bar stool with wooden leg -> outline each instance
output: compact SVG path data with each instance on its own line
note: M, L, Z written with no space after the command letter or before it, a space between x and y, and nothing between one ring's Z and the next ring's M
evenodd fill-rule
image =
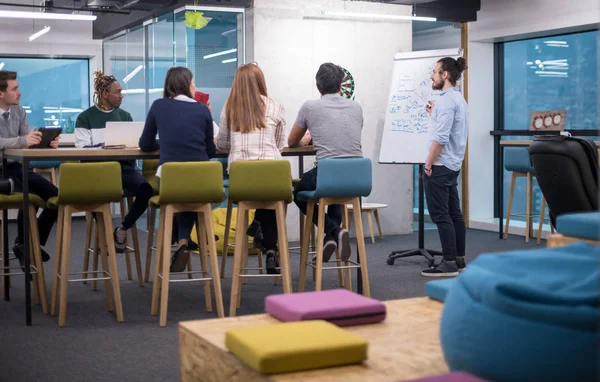
M30 193L29 198L30 203L29 208L30 243L31 265L31 274L33 278L34 302L42 305L42 310L46 315L48 312L47 297L44 271L40 248L36 212L36 208L44 208L46 204L40 197L34 194ZM23 193L14 193L9 195L0 195L0 211L11 209L23 209ZM5 284L5 279L14 276L25 275L20 271L21 266L11 266L8 261L5 265L3 258L0 261L2 263L1 272L1 276L3 288ZM3 231L3 227L0 227L0 236ZM13 270L19 270L18 272L10 272ZM2 220L2 225L6 223ZM8 240L3 237L2 240Z
M59 175L60 186L58 196L48 200L48 206L58 208L58 225L56 245L52 297L51 314L55 315L58 307L59 318L58 323L60 327L64 326L66 321L67 293L68 282L84 281L80 279L69 280L69 267L71 228L72 214L76 212L96 212L102 265L102 277L96 277L88 280L103 280L107 311L113 311L113 299L117 320L122 323L123 317L117 264L110 207L110 203L119 202L122 197L121 168L119 162L103 162L101 163L65 163L61 165ZM74 272L71 274L81 274L85 272Z
M526 196L526 210L525 214L526 220L526 227L525 242L528 243L533 232L532 213L533 173L535 175L535 169L531 163L527 147L508 147L504 149L504 166L506 171L512 172L510 191L509 196L504 234L504 238L507 240L511 216L516 216L516 214L511 214L516 181L518 177L526 177L527 181ZM545 207L545 199L542 198L540 216L543 218Z
M350 269L360 267L362 278L364 296L370 297L370 292L367 262L360 204L361 198L369 195L372 188L372 171L370 158L329 158L318 161L317 186L314 191L302 191L297 194L297 198L308 202L303 238L300 268L299 293L304 291L306 280L306 269L308 261L308 244L309 232L313 223L314 206L318 203L317 245L316 264L311 261L311 266L316 268L315 290L320 291L322 287L322 270L327 269L344 269L346 273L346 287L351 288ZM333 204L352 204L359 252L359 263L348 260L344 266L323 267L323 255L325 215L325 206Z
M144 281L149 283L153 252L157 250L154 245L156 228L156 215L157 207L150 203L147 212L147 220L148 234L145 267ZM142 174L151 185L155 191L155 195L158 195L159 191L158 177L155 175L159 165L159 159L153 159L151 160L142 160Z
M138 285L143 287L144 279L142 272L137 226L135 224L128 230L125 242L125 249L124 253L126 264L126 272L128 280L132 280L132 272L131 267L130 254L133 254L135 263ZM91 253L94 257L93 264L93 270L96 274L98 270L98 258L100 255L97 246L91 247L92 237L96 236L95 243L98 239L97 225L94 225L94 220L91 213L86 213L86 236L83 269L83 283L87 282L89 263L89 257ZM120 202L120 214L122 220L126 216L134 202L134 196L125 190L123 190L123 196ZM91 289L96 290L96 284L93 280ZM130 247L128 238L131 233L132 243ZM92 229L96 226L96 230Z
M212 307L210 284L211 279L214 287L218 318L224 317L224 311L215 239L212 221L212 203L220 203L223 199L223 183L221 165L215 162L207 161L203 162L174 162L162 164L159 190L159 195L152 198L149 203L160 208L159 230L157 244L157 259L154 272L151 314L157 315L160 300L160 327L166 326L170 282L180 282L203 281L206 310L211 313ZM197 229L199 240L201 267L201 271L189 271L170 274L171 244L173 214L182 212L196 212L198 216L198 224ZM202 277L176 279L178 275L201 274ZM210 257L212 275L209 271L207 257Z
M277 224L280 270L284 293L292 293L291 274L290 268L286 222L286 207L292 200L292 184L290 163L286 160L239 160L232 163L230 168L229 199L238 203L236 233L236 237L230 306L230 316L235 316L241 301L241 278L260 277L273 277L273 274L251 274L244 272L252 270L247 267L248 245L245 233L248 227L248 212L252 209L262 209L275 210Z
M50 181L53 185L57 186L56 168L60 167L61 161L32 161L29 166L35 173L46 174L50 177Z

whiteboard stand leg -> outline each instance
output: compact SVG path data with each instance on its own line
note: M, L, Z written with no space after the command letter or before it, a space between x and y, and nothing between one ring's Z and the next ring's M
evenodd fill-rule
M403 250L393 251L388 257L387 264L393 266L395 259L416 256L424 256L428 261L429 268L434 265L434 256L440 256L442 255L441 251L425 249L424 242L424 197L423 176L424 164L419 164L419 174L418 178L419 196L418 218L419 224L418 234L419 246L417 249Z

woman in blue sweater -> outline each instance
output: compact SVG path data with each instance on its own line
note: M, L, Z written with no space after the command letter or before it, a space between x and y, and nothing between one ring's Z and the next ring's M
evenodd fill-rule
M160 149L160 157L158 170L156 175L160 178L162 164L170 162L182 162L205 161L216 156L216 149L213 138L213 119L206 105L196 102L193 98L195 91L195 85L191 71L184 67L173 67L167 72L164 89L164 97L155 101L149 110L144 129L139 142L139 146L142 151L154 151ZM191 240L190 235L196 219L196 212L184 212L177 214L176 221L178 228L178 248L171 261L170 272L183 272L189 260L190 253L188 246ZM157 139L157 133L160 137L160 143Z

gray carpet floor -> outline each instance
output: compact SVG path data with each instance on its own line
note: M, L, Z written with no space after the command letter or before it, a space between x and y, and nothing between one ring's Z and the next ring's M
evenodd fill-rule
M97 291L92 291L89 284L70 283L68 293L67 324L63 329L57 326L57 317L42 314L40 306L33 306L33 327L25 326L23 277L14 278L10 301L0 301L0 381L179 381L179 366L177 322L216 317L216 313L206 313L202 283L185 283L171 284L169 300L168 326L160 329L157 316L150 316L150 307L152 286L149 282L140 288L135 280L127 280L123 255L119 256L119 265L125 323L117 323L115 316L104 309L104 295L101 282ZM416 257L399 260L392 266L386 265L386 258L391 251L405 248L410 249L417 246L417 233L406 235L377 238L374 245L367 239L367 251L372 297L382 300L398 299L423 296L426 279L420 276L420 271L428 265L425 259ZM473 260L479 254L537 247L534 240L526 245L523 237L514 236L499 241L497 233L472 230L467 231L467 262ZM281 293L281 285L274 286L271 278L252 279L242 289L242 304L237 315L263 313L264 299L268 294ZM73 226L70 271L80 271L83 263L83 250L85 235L85 222L77 219ZM230 259L223 285L223 297L226 313L228 313L232 263ZM439 249L437 231L429 229L425 234L426 248ZM324 274L323 289L337 288L337 275L334 270ZM299 254L293 253L291 259L294 291L297 287ZM50 294L53 259L45 265L48 290ZM140 232L141 247L145 249L146 233ZM15 234L16 226L10 223L11 243ZM54 232L47 248L52 252L54 248ZM313 290L314 284L309 276L306 290ZM250 264L256 264L256 256L251 256ZM199 269L199 259L195 257L195 266Z

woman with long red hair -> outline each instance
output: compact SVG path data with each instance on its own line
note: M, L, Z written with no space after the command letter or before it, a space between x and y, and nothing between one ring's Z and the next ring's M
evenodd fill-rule
M281 160L281 152L285 144L285 130L284 109L280 104L268 96L265 79L262 71L255 63L240 65L235 75L230 95L222 111L219 126L219 132L216 143L218 150L229 150L228 169L233 161L240 160ZM260 222L260 226L264 240L264 252L266 252L266 269L269 274L279 273L278 269L279 265L277 253L277 231L275 211L269 210L257 209L255 213L255 222Z

